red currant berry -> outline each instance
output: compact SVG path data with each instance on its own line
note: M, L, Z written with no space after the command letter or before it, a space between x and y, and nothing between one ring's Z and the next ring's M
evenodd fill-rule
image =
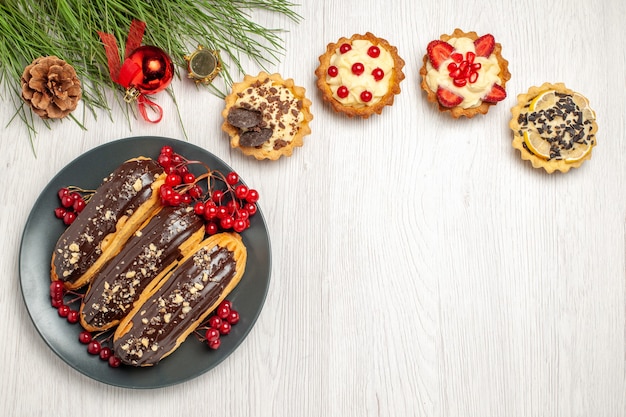
M74 324L78 322L79 320L79 312L76 310L70 310L66 318L69 323Z
M343 86L338 87L337 92L337 96L342 99L348 97L349 93L349 91L347 87L342 85Z
M101 349L101 344L97 340L93 340L88 343L87 349L88 353L93 355L97 355L100 353Z
M205 338L209 343L219 339L220 335L219 330L218 330L214 328L208 328L205 333Z
M174 187L181 184L182 183L182 179L180 175L176 174L168 174L165 180L165 184L171 187Z
M85 344L87 344L91 342L92 340L92 334L86 330L79 333L79 339L80 343Z
M167 201L170 205L176 207L180 205L183 201L182 196L181 194L175 191L174 191L170 197Z
M199 185L195 185L191 188L190 188L188 192L191 197L195 199L197 199L201 197L202 195L202 190Z
M206 208L204 203L202 202L197 202L194 206L194 211L197 215L204 216L205 208Z
M380 68L376 68L371 73L373 78L377 81L381 81L384 77L384 71Z
M70 192L68 188L67 188L64 187L59 189L57 194L58 194L59 199L61 199L65 196L70 194Z
M226 183L230 185L234 185L238 183L239 179L239 175L235 172L231 172L227 174L226 179Z
M213 202L217 204L221 204L221 201L223 197L224 193L220 190L214 190L211 195L211 198Z
M240 317L239 313L235 310L231 309L229 316L227 317L227 321L232 325L234 325L238 323L240 319Z
M356 63L354 63L351 68L353 74L358 75L356 76L362 75L365 69L363 64L358 62Z
M245 210L249 213L249 216L253 216L257 212L257 208L256 204L252 203L248 203L244 205L243 208Z
M216 216L218 219L222 219L230 216L230 214L229 209L225 206L219 206L215 208L217 211Z
M246 219L237 219L233 222L232 226L233 230L238 233L242 233L247 228Z
M121 365L121 361L118 357L114 356L110 356L108 360L108 363L110 367L117 368Z
M64 304L59 307L58 307L57 311L59 316L65 318L67 317L70 311L70 307Z
M244 220L248 219L250 215L249 214L246 210L242 209L239 209L235 214L235 220L240 220L238 219Z
M173 153L173 149L172 147L168 145L164 145L160 150L160 154L169 155L171 156Z
M169 156L171 157L172 164L176 166L180 165L183 161L183 159L180 154L173 153Z
M51 301L51 306L57 309L63 305L64 303L63 299L61 298L52 298Z
M190 184L194 183L195 179L196 179L195 175L189 172L188 172L183 175L183 182L186 184Z
M211 342L208 342L208 345L211 349L215 350L219 348L221 344L221 339L219 338Z
M327 74L331 77L335 77L338 75L339 71L337 67L335 66L330 66L327 71Z
M238 185L235 189L235 196L239 199L246 199L247 195L248 195L249 189L247 186L243 185Z
M227 299L222 300L218 306L218 308L223 307L229 309L229 310L232 309L232 302Z
M112 356L112 350L108 347L102 347L99 353L100 360L101 359L105 361L108 361L111 356Z
M64 287L63 283L57 280L56 281L52 281L49 287L50 291L50 295L53 296L59 293L60 291L61 295L64 289Z
M339 50L341 54L344 54L348 52L352 49L351 45L347 43L345 43L340 46Z
M56 217L60 219L64 219L63 218L67 212L65 208L61 207L59 207L54 209L55 217Z
M367 52L368 56L373 57L371 58L376 58L380 55L380 51L379 47L373 45L369 47Z
M168 185L164 184L160 186L159 190L159 194L162 200L167 201L170 199L174 191L172 187Z
M234 220L232 216L228 216L221 219L220 220L220 227L224 230L228 230L232 228L234 223Z
M217 233L218 231L218 227L216 223L214 222L208 222L205 226L205 233L210 236L211 236Z
M165 154L160 154L158 158L157 157L157 162L164 168L171 166L171 159L169 155Z
M260 196L257 190L253 189L249 189L248 193L246 197L246 201L250 203L255 203L259 200Z
M81 211L85 208L86 204L83 198L81 196L80 198L74 201L73 206L74 211L75 211L78 213L83 212Z
M222 322L221 318L215 315L213 315L208 321L209 328L210 327L219 330L219 326L220 327Z
M368 102L372 100L372 93L366 90L360 94L360 97L363 102Z
M61 199L61 205L66 208L68 208L72 207L74 203L74 198L69 194L65 194Z
M214 219L219 216L218 215L218 208L216 205L212 204L213 205L206 205L205 208L204 213L204 217L206 220L210 220Z
M69 212L66 212L63 218L63 220L64 224L68 225L68 226L73 223L76 218L76 213L72 211L67 211Z
M192 197L187 193L181 195L181 203L185 205L187 205L191 204L192 200Z
M232 328L231 324L227 321L224 321L224 319L218 329L220 334L223 335L228 335L230 332Z
M223 320L227 318L230 313L230 307L229 307L226 305L221 305L216 309L215 314Z

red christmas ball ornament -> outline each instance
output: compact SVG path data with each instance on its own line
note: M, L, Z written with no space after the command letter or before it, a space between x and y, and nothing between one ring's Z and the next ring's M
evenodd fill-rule
M147 46L140 46L128 55L121 68L118 80L119 84L128 89L136 89L139 93L148 95L157 93L167 88L173 79L174 71L174 66L172 61L168 54L158 47L145 45Z

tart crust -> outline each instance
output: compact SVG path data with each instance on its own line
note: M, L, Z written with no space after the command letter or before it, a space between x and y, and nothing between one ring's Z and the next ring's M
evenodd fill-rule
M337 42L328 44L325 53L319 57L319 65L315 72L317 79L317 86L321 92L323 101L330 103L335 111L342 113L349 117L359 116L365 119L375 113L380 114L385 106L392 106L396 95L400 93L400 82L406 77L402 71L405 62L398 54L397 48L384 39L377 37L368 31L363 35L359 34L355 34L350 38L341 37ZM390 54L393 60L393 67L386 94L375 104L356 107L351 105L344 105L334 97L330 86L326 80L327 72L330 65L331 58L343 43L351 44L356 40L366 40L384 50Z
M517 98L518 102L511 110L512 116L509 125L513 133L513 137L512 146L519 151L522 159L530 161L533 167L538 169L543 168L546 172L550 174L557 170L563 173L567 172L572 168L577 168L581 166L583 162L591 158L593 149L597 143L595 136L598 128L595 118L589 120L591 125L587 134L590 141L591 148L581 159L571 162L567 162L562 159L554 159L546 160L532 153L525 144L523 135L523 131L520 121L520 114L525 111L535 97L545 91L553 90L559 93L571 95L575 94L581 94L567 88L563 83L552 84L547 82L539 86L534 86L530 87L527 93L518 94Z
M287 157L292 155L294 148L303 146L303 138L311 133L310 124L313 116L310 110L312 102L305 95L306 91L303 87L295 86L293 79L284 79L276 73L270 75L265 72L260 72L257 76L245 75L244 81L233 84L231 93L225 97L225 107L222 113L224 120L222 130L230 136L231 147L240 149L245 155L252 156L259 160L276 160L283 156ZM293 128L295 132L291 138L279 138L274 135L260 146L245 146L240 143L242 130L229 123L227 118L230 110L237 106L238 99L251 89L257 89L263 85L283 87L288 90L293 96L297 105L295 109L302 117ZM267 120L269 116L260 109L253 109L261 112L266 122L272 123L275 121ZM269 146L277 140L281 140L281 146Z
M459 106L453 107L445 107L438 100L436 91L432 91L426 82L427 68L427 63L429 60L428 53L423 56L423 65L419 71L422 77L421 88L426 92L428 101L437 104L438 108L440 112L449 112L454 118L458 118L464 116L468 118L472 118L478 114L486 114L489 110L489 108L497 103L482 102L479 106L467 108L463 108ZM508 61L502 57L501 52L502 48L501 44L496 42L492 53L496 56L500 70L498 75L500 79L502 88L505 88L506 83L511 77L508 67ZM478 35L475 31L469 32L465 32L457 27L451 35L444 34L440 36L440 40L447 41L452 38L458 38L465 37L474 40L478 39Z

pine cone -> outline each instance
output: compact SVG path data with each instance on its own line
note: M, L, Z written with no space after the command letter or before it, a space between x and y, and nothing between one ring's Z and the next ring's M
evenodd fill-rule
M25 68L21 78L22 90L22 97L30 106L36 114L45 119L50 118L63 118L75 109L82 95L81 84L73 67L63 60L54 56L38 57Z

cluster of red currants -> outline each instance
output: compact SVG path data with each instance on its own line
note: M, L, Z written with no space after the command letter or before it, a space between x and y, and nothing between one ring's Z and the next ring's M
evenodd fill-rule
M162 203L166 205L177 206L183 204L190 204L195 201L194 210L197 214L203 217L206 223L205 229L208 235L212 235L218 232L231 230L240 233L250 227L250 219L257 211L258 191L250 188L241 182L239 176L236 172L231 172L226 175L218 171L210 170L207 166L207 173L197 177L189 171L188 167L191 162L175 152L171 146L165 145L161 149L157 160L167 174L165 182L160 188L160 196ZM198 184L199 181L206 178L208 183L206 195Z
M218 349L221 344L221 336L229 334L233 325L237 324L240 318L239 313L232 307L232 303L228 300L223 300L216 309L213 315L208 319L206 323L204 338L211 349Z
M65 292L65 288L62 282L57 280L58 281L52 281L50 285L50 289L51 305L58 310L56 311L60 317L65 318L68 322L73 324L79 322L79 312L71 308L64 300Z
M185 158L175 152L171 146L166 145L161 148L157 161L163 168L167 175L164 183L159 190L161 201L164 205L177 206L184 204L191 204L192 201L201 197L203 192L200 186L196 184L196 176L188 170L188 162Z
M64 299L66 292L64 287L61 281L53 281L50 285L50 294L52 307L56 308L59 316L66 319L69 323L74 324L79 321L79 311L71 308L68 304L72 304L76 299L66 304ZM86 344L88 353L94 355L99 355L100 359L107 361L111 367L119 367L121 363L120 359L113 355L112 350L106 346L102 346L102 343L94 339L92 335L89 331L84 330L80 332L78 339L81 343ZM80 299L80 294L76 296Z
M227 231L231 230L240 233L250 227L250 218L257 213L257 202L259 198L259 194L255 189L251 189L239 182L239 178L238 174L234 172L230 172L222 179L226 186L226 190L214 189L206 200L196 202L194 206L194 211L205 219L206 223L205 230L208 235L212 235L220 231Z
M108 362L109 366L116 368L121 366L121 360L113 354L113 352L111 348L107 346L103 346L101 342L93 338L93 336L88 330L83 330L79 335L78 339L80 343L87 345L87 352L92 355L98 355L101 360Z
M57 194L62 205L54 210L55 216L63 221L65 225L70 225L76 218L79 213L83 210L86 205L86 201L79 191L74 191L64 186L63 188L59 189Z

